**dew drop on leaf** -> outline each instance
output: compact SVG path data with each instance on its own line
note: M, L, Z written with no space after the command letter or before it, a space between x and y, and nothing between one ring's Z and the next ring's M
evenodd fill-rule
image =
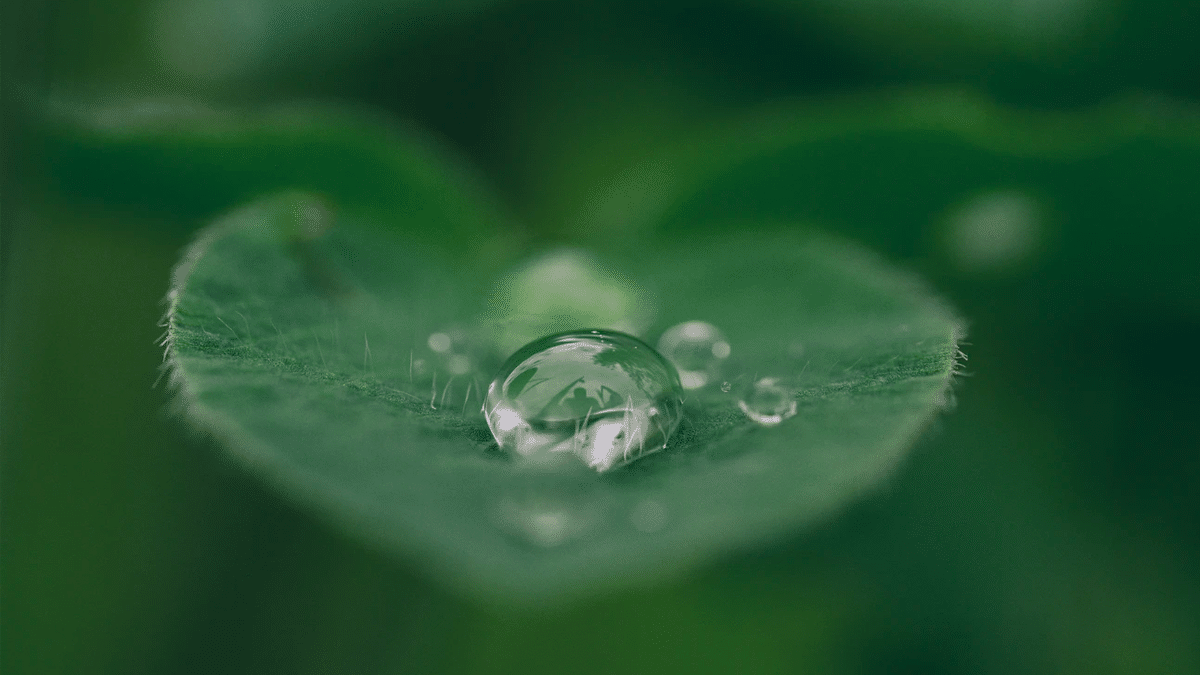
M628 334L603 330L585 330L554 334L531 342L510 356L489 388L483 409L490 429L500 447L531 463L557 464L561 458L574 457L595 470L603 472L665 447L682 418L682 389L676 369L649 345Z
M673 326L665 331L659 340L658 347L661 353L677 367L682 385L685 389L699 389L719 377L721 365L731 352L730 344L720 330L712 324L702 321L687 321Z
M743 399L739 400L738 406L750 420L763 426L776 426L797 413L797 404L790 390L782 385L779 379L774 377L767 377L758 380L750 387Z

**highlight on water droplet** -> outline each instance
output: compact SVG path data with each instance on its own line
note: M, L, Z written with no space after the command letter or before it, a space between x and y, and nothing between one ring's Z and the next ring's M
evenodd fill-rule
M534 341L512 354L489 387L483 409L490 429L500 447L534 464L557 464L560 458L575 456L590 468L603 472L665 447L682 418L682 389L675 368L651 347L633 336L613 331L587 330L554 334Z
M750 420L763 426L776 426L797 413L797 403L791 390L783 386L778 378L766 377L758 380L752 385L743 399L738 401L738 406Z
M731 353L731 346L721 331L713 324L702 321L695 320L677 324L667 329L660 338L658 344L659 351L678 368L682 387L689 390L700 388L719 377L721 366Z

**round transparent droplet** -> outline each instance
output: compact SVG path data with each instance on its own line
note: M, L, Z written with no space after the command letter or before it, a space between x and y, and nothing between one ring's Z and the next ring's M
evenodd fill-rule
M757 380L749 389L743 399L738 401L738 406L750 420L763 426L774 426L795 415L797 411L797 403L793 396L792 391L781 384L778 378L768 377Z
M682 390L676 369L651 347L633 336L613 331L591 330L561 333L535 340L511 355L489 387L484 407L487 423L500 447L532 462L554 463L561 457L575 457L597 471L605 471L665 447L682 417Z
M721 366L731 353L731 346L723 334L715 325L702 321L688 321L677 324L666 330L660 338L658 344L660 352L675 365L679 373L682 386L686 389L698 389L719 378Z

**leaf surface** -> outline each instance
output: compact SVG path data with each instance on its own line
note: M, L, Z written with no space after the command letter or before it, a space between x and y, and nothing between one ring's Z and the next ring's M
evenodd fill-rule
M430 572L485 595L526 601L557 600L677 573L721 553L792 533L853 499L886 477L945 399L958 352L959 322L922 285L852 245L795 227L724 230L687 236L625 238L617 245L573 253L589 275L580 287L578 320L598 320L586 303L597 284L636 297L642 336L652 343L666 328L681 321L705 320L723 329L733 349L723 376L729 392L715 385L688 396L684 421L666 449L612 472L534 470L497 449L480 412L482 393L505 356L512 324L530 330L520 310L538 306L537 262L562 251L538 251L516 308L499 301L512 286L489 253L498 249L482 239L468 252L450 250L348 210L322 214L318 201L294 192L258 201L207 227L176 269L168 314L167 357L183 414L278 488L361 535L424 566ZM798 413L775 427L751 422L737 404L753 382L766 376L787 384ZM574 321L569 306L558 323ZM315 227L305 217L327 217Z

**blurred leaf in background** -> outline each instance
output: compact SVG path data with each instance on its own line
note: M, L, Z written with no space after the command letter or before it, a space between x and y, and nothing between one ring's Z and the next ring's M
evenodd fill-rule
M641 671L1174 673L1200 671L1200 561L1197 367L1185 350L1200 326L1195 211L1200 5L1182 0L1053 2L727 2L642 4L629 2L304 3L60 1L3 5L2 396L0 668L4 673L371 672ZM579 240L654 212L684 233L716 216L804 219L859 240L931 278L971 321L970 369L958 405L883 490L809 536L749 552L650 591L602 597L545 615L461 599L277 499L164 416L157 378L160 301L179 250L206 219L247 197L240 182L199 181L172 197L136 188L171 168L48 133L42 112L53 101L105 102L148 98L245 108L318 101L412 121L477 164L524 228L517 241ZM274 145L249 154L260 176L296 175ZM366 151L320 167L335 177L371 159Z

